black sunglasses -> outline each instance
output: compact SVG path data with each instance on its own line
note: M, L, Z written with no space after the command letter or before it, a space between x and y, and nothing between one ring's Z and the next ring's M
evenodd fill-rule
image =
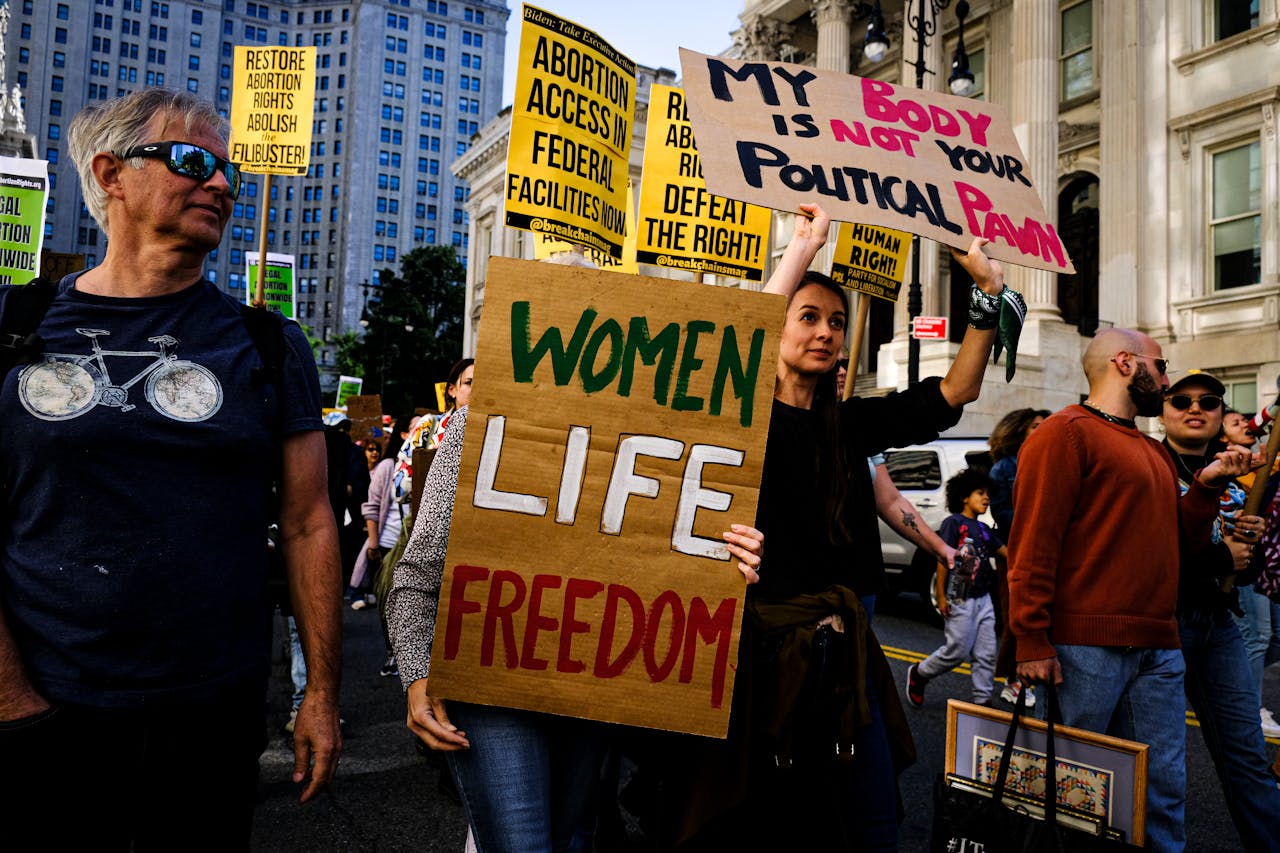
M1189 409L1194 401L1198 403L1201 410L1208 412L1217 410L1223 403L1222 397L1214 394L1205 394L1196 399L1184 394L1178 394L1167 397L1167 402L1175 409L1182 411Z
M134 147L120 155L125 159L135 157L161 159L172 173L204 182L220 171L228 183L228 196L234 200L239 196L242 180L240 168L235 164L221 158L201 147L193 144L173 141L164 141Z

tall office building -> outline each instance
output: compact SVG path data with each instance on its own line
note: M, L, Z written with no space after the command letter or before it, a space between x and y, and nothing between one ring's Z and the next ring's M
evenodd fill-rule
M209 255L209 280L242 299L245 295L244 252L258 250L261 209L266 206L268 251L296 255L300 319L324 342L317 356L323 368L334 365L334 336L355 326L362 310L363 282L373 282L382 268L398 269L403 254L419 246L452 245L465 260L468 241L467 184L450 173L449 163L468 149L472 135L500 110L506 23L510 11L503 0L276 0L10 0L3 85L22 89L27 127L37 140L37 156L49 159L51 191L45 229L46 249L84 254L90 267L104 257L106 241L84 206L74 166L66 156L65 132L79 108L148 86L188 89L230 115L235 45L316 46L317 85L310 170L305 177L273 177L269 199L262 196L263 176L248 175L220 250Z

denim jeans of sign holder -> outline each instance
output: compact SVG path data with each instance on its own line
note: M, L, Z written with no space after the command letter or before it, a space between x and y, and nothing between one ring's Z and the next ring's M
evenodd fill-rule
M576 853L590 849L589 822L583 819L590 813L596 791L604 743L604 726L594 722L504 708L449 702L446 709L451 722L466 734L471 748L447 754L480 853Z
M1280 660L1280 605L1256 590L1253 584L1239 587L1239 605L1244 615L1235 620L1242 636L1255 689L1257 703L1261 706L1261 686L1265 666Z
M1147 842L1149 851L1181 851L1185 847L1186 733L1183 656L1179 649L1142 649L1063 645L1055 645L1064 680L1058 691L1063 724L1148 744L1146 815Z
M1194 710L1217 771L1230 815L1239 833L1243 849L1280 851L1280 793L1269 771L1269 762L1256 707L1256 699L1243 642L1230 614L1190 614L1179 619L1182 652L1186 661L1185 692Z

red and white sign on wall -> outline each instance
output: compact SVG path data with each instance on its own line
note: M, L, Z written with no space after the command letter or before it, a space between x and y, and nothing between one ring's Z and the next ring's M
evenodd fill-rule
M948 336L947 329L948 318L944 317L917 316L914 321L912 329L912 336L917 339L926 340L946 340Z

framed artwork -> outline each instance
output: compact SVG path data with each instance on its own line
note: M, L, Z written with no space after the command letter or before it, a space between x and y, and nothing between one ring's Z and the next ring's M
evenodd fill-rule
M1128 842L1140 846L1145 842L1145 802L1148 745L1078 729L1055 725L1055 738L1057 799L1060 804L1101 818L1107 826L1122 831ZM1012 714L957 700L948 700L945 772L994 786ZM1014 793L1043 800L1045 783L1046 723L1023 716L1016 735L1007 786Z

